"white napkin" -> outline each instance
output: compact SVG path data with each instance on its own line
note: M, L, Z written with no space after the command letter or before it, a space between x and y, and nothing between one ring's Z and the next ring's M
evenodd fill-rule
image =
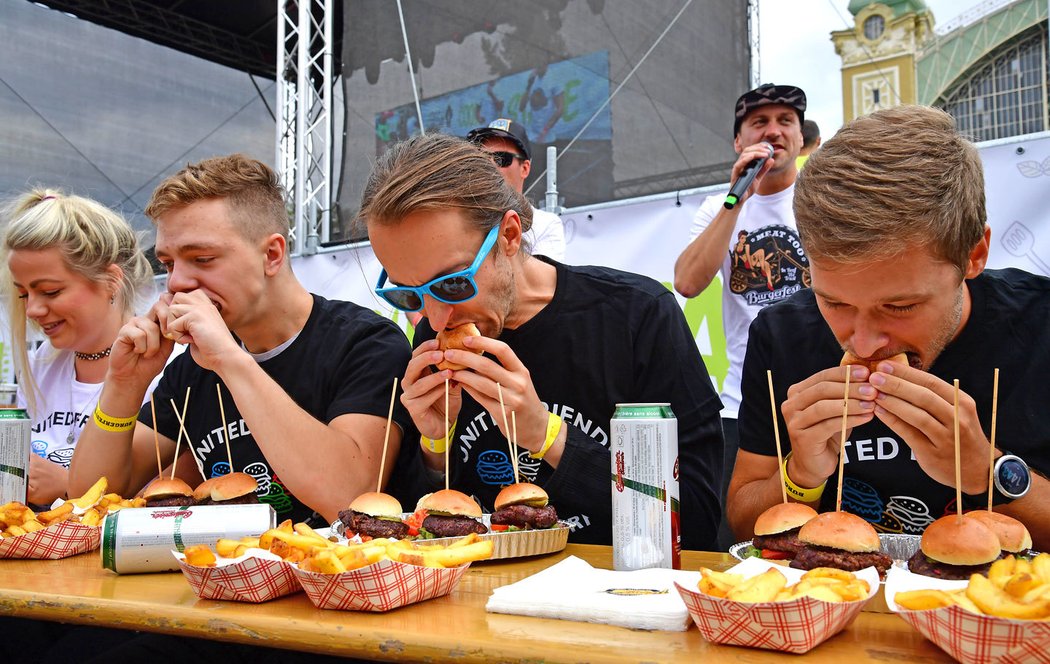
M596 569L578 557L571 556L558 563L517 583L496 588L487 602L486 611L609 624L638 629L670 631L685 631L690 624L690 616L673 582L689 587L696 587L700 577L698 572L654 568L625 572ZM616 589L623 591L640 590L656 590L661 594L618 594L607 592Z

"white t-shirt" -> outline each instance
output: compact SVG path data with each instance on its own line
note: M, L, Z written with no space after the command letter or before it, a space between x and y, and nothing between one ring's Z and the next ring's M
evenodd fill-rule
M29 367L39 390L35 413L29 413L32 420L31 437L31 451L40 457L68 468L79 436L84 426L92 416L104 383L84 383L75 379L73 350L56 350L45 340L40 346L29 353ZM18 395L19 407L27 408L27 403L20 388ZM159 380L159 374L152 382L146 394L146 402ZM176 345L172 358L186 347Z
M565 256L565 243L563 222L558 215L533 207L533 225L526 235L532 247L531 255L543 255L560 262L564 262Z
M744 202L731 238L727 253L720 270L722 281L723 322L729 366L721 397L724 405L722 417L736 418L741 398L740 383L750 324L763 307L781 300L810 285L809 264L800 242L792 208L794 189L794 184L783 191L767 196L753 195ZM722 207L724 195L713 195L705 199L697 211L691 229L690 242L703 232Z

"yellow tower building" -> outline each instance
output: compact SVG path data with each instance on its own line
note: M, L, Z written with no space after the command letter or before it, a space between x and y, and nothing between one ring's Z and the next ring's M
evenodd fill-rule
M831 37L837 53L842 61L843 119L847 121L879 109L917 102L919 98L916 86L916 59L922 46L933 37L934 18L923 0L851 0L848 9L854 17L853 29L832 32Z

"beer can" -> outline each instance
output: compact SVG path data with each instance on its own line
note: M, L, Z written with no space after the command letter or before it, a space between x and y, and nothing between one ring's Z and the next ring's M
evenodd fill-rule
M259 536L276 525L276 514L271 506L264 504L218 505L180 507L128 508L107 515L103 522L100 550L103 567L120 574L151 572L176 571L179 567L171 551L183 551L188 546L202 544L213 546L219 538L237 539L248 536Z
M0 504L14 501L25 503L27 495L28 473L31 438L31 422L25 410L10 406L2 406L0 410Z
M681 534L680 529L678 439L678 423L668 403L648 403L644 404L617 404L611 423L612 495L612 537L614 570L630 570L655 567L680 569Z

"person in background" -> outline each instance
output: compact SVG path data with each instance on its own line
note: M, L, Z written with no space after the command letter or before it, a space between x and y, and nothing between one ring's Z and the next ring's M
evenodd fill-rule
M531 170L531 145L525 128L518 122L507 119L497 119L486 126L471 130L466 138L491 155L505 180L515 191L522 194L525 182ZM525 237L532 255L543 255L560 262L565 260L565 243L563 222L557 214L533 208L533 225Z
M765 84L740 96L735 105L734 148L739 157L732 167L732 181L737 180L751 160L766 158L765 164L747 193L732 209L724 209L722 195L705 198L694 218L690 242L675 262L674 288L685 297L696 297L721 273L722 284L722 315L729 365L721 396L724 405L722 420L726 443L722 495L723 507L737 449L737 422L740 399L740 379L750 324L761 309L809 285L809 265L798 237L792 206L797 175L796 162L802 143L802 127L807 101L804 91L794 86ZM719 540L722 549L732 543L732 536L724 521Z
M6 226L0 251L0 265L4 266L3 285L7 293L11 343L20 405L28 410L32 421L31 448L27 500L33 505L47 505L68 494L68 468L85 422L90 420L109 366L111 347L120 328L133 316L136 300L145 300L153 290L153 275L131 228L121 216L96 201L47 188L37 188L13 201L4 215ZM30 352L27 341L29 328L45 336L43 343Z
M117 492L135 491L158 473L154 447L155 428L165 464L176 463L176 473L189 483L239 470L258 480L257 498L273 507L279 517L327 525L361 492L376 490L393 379L404 372L411 352L405 336L393 322L355 304L328 300L307 291L292 273L287 241L288 221L283 192L275 173L263 163L237 154L190 164L158 185L145 211L157 227L156 257L168 272L167 289L147 315L132 319L118 334L93 422L86 428L71 465L71 492L85 491L100 475L106 475ZM408 415L395 408L387 455L395 459ZM170 402L181 408L191 387L185 425L188 442L174 458L180 425ZM148 404L139 410L147 384L164 368L164 374L157 387L155 421ZM176 342L189 348L165 369L164 364ZM221 390L224 408L220 409L216 386Z
M807 118L802 125L803 144L796 162L797 169L801 169L808 159L811 153L817 149L821 143L820 129L816 122Z
M489 157L465 140L440 134L427 134L396 145L378 159L363 193L360 218L365 222L375 255L384 267L375 292L399 310L426 311L413 339L416 347L405 374L403 400L422 438L401 447L412 463L402 465L421 481L418 495L444 485L444 460L450 462L449 486L474 495L488 512L502 486L515 482L514 457L522 480L543 486L562 519L571 525L573 542L609 544L612 536L610 422L616 403L669 402L678 419L683 548L711 549L721 512L718 502L722 447L718 399L681 308L670 291L652 279L608 268L570 266L530 253L522 237L529 231L532 209L520 193L507 184ZM474 323L482 336L467 337L465 350L440 350L435 332ZM508 414L516 413L517 448L511 457L501 401ZM463 368L431 371L443 358ZM444 404L446 379L450 387L448 411Z
M935 519L962 509L987 508L990 456L995 456L991 488L996 510L1025 522L1037 551L1050 548L1050 434L1042 418L1050 398L1050 346L1045 342L1050 323L1050 279L1014 269L985 270L992 238L985 207L985 182L979 151L957 131L953 118L939 109L905 105L854 119L812 155L798 183L794 213L812 269L812 287L762 311L752 325L744 367L740 416L740 449L730 487L728 512L734 532L747 537L759 513L782 500L782 491L822 512L836 509L847 368L839 366L845 350L866 364L849 369L842 509L867 519L879 532L918 535ZM786 461L781 471L775 446L766 371L772 372ZM955 378L959 380L958 425L962 506L956 503ZM989 443L995 370L1000 369L995 449ZM903 352L909 362L886 361Z

